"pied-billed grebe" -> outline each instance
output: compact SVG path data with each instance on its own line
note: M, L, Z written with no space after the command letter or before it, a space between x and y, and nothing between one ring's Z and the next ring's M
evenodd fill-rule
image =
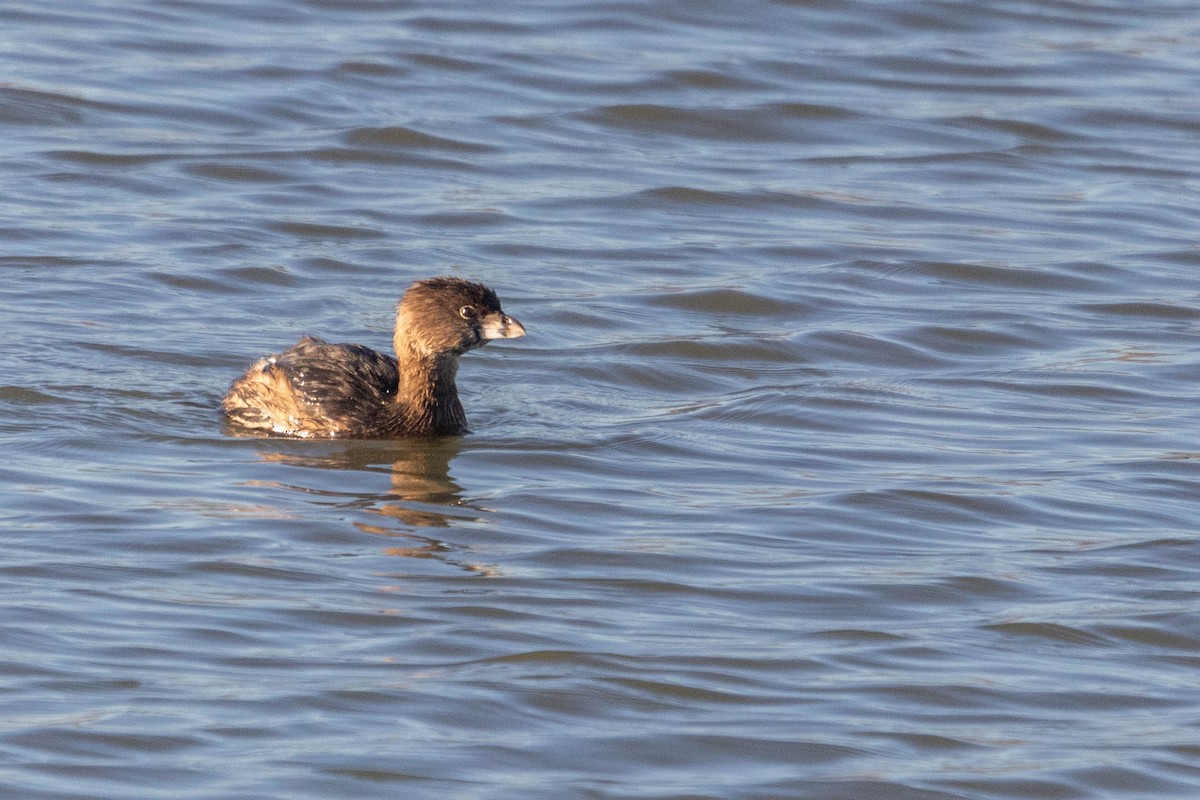
M522 324L503 313L497 294L484 285L452 277L440 277L416 282L406 290L398 308L394 337L395 358L360 345L332 344L306 335L291 349L258 361L233 382L221 405L230 422L249 432L302 437L388 438L415 435L453 435L467 432L465 415L457 394L455 380L460 355L498 338L514 338L526 334Z

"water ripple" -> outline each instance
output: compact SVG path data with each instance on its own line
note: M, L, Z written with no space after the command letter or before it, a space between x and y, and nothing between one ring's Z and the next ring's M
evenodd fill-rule
M5 278L0 431L4 449L3 673L0 795L15 797L325 798L332 796L847 798L1015 800L1033 797L1194 797L1196 503L1200 471L1195 404L1197 312L1194 3L960 2L559 3L524 7L315 0L294 4L43 4L7 3L0 122L6 136L0 266ZM388 349L396 299L412 279L451 271L492 284L529 335L464 356L457 380L474 434L440 441L307 442L227 436L215 407L244 365L306 333Z

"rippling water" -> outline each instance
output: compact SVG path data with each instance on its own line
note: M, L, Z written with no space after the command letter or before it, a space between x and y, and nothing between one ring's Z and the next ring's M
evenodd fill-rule
M14 3L0 8L0 133L2 137L0 425L4 552L0 571L0 796L18 798L889 798L1174 798L1200 795L1200 613L1198 347L1200 340L1200 12L1192 2L1075 1L442 3L359 1ZM308 333L387 348L394 300L411 279L450 272L489 282L531 335L467 356L459 381L474 435L430 442L304 442L226 437L215 409L228 382L250 361Z

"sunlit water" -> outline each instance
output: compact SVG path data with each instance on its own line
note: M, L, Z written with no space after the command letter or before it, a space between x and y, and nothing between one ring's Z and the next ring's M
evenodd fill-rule
M0 8L0 276L0 438L4 518L0 584L0 796L15 798L522 798L1152 799L1200 796L1200 549L1198 545L1200 325L1200 10L1188 1L606 3L174 2L48 4L17 1ZM467 356L459 380L473 435L429 442L303 442L229 437L215 410L227 383L252 360L308 333L387 348L395 300L410 280L447 272L489 282L530 334Z

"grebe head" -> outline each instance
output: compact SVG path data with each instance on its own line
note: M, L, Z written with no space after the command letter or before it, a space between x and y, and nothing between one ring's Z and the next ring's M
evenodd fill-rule
M526 331L517 320L505 314L494 291L484 285L452 277L439 277L416 282L407 289L399 305L396 330L396 348L398 355L404 342L426 356L445 354L459 355L487 344L491 339L521 337Z

